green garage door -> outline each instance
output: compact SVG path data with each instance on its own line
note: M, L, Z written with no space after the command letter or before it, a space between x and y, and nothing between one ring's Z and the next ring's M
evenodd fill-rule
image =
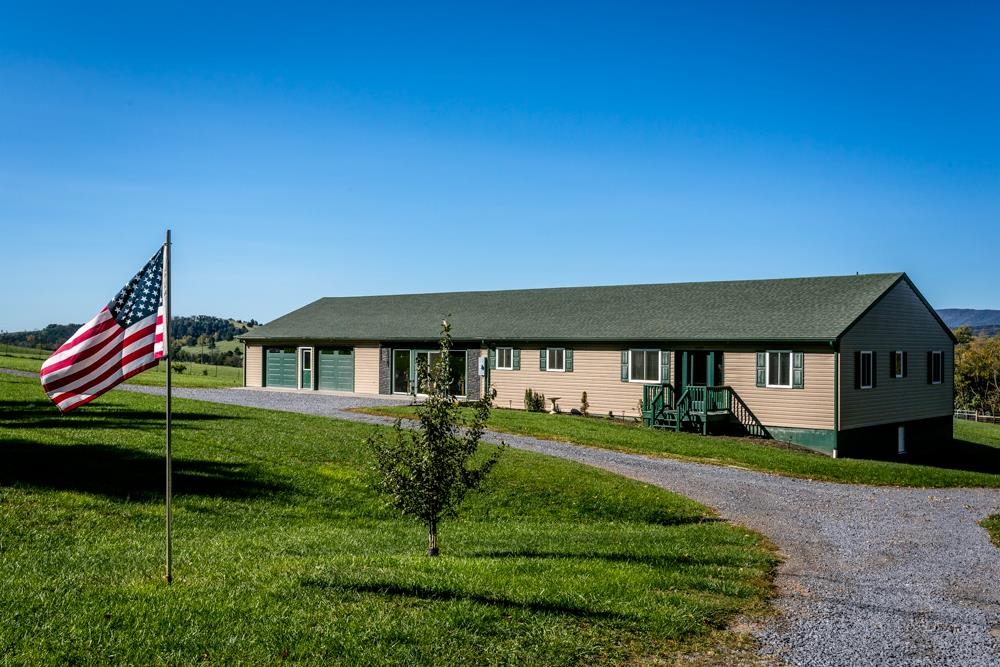
M318 388L322 390L332 390L354 392L354 358L353 349L349 348L342 349L318 349Z
M271 387L297 388L297 354L295 348L267 348L265 359L265 386Z

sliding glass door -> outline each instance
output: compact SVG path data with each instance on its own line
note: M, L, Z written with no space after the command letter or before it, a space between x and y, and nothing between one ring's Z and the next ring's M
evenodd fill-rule
M431 350L394 349L393 354L393 393L415 393L425 396L430 391L428 369L440 359L440 351ZM451 351L449 359L450 372L449 391L453 396L466 396L466 350Z

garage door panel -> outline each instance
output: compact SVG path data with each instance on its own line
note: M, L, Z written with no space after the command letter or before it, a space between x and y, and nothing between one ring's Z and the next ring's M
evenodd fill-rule
M319 389L352 392L354 391L354 356L353 349L347 348L340 349L319 349L318 354L318 368L319 372L318 385Z
M297 354L294 348L267 348L265 356L265 387L297 388Z

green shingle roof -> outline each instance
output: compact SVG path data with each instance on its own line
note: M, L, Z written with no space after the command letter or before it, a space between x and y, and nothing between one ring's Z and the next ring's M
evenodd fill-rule
M830 277L609 286L323 298L255 329L243 337L246 341L314 340L389 341L438 339L441 319L449 318L455 340L482 341L763 341L828 341L836 339L900 279L910 282L903 273Z

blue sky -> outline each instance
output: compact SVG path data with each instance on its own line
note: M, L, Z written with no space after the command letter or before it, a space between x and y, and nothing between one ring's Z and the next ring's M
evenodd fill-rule
M996 262L1000 240L1000 7L992 3L404 3L12 3L0 2L0 328L11 331L89 319L138 270L172 228L174 314L211 314L267 321L322 296L777 277L906 271L935 307L1000 308Z

